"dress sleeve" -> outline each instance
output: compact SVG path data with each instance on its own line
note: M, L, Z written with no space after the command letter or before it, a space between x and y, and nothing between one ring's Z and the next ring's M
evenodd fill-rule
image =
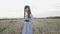
M34 17L32 16L34 15L30 14L31 19Z

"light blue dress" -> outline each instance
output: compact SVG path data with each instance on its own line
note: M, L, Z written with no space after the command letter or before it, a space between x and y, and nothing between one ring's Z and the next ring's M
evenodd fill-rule
M22 29L22 34L32 34L32 27L30 25L30 18L28 18L27 15L24 19L24 24L23 31ZM27 21L25 21L25 20L29 20Z

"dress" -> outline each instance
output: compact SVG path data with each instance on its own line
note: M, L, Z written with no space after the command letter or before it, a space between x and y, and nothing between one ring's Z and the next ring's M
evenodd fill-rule
M27 15L24 19L24 26L22 32L22 34L32 34L32 27L30 25L30 17L29 19Z

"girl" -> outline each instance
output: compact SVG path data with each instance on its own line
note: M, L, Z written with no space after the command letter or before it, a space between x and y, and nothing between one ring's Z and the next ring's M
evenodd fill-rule
M30 17L31 13L30 8L27 4L24 8L24 25L23 29L22 34L32 34L32 29L30 25L31 15Z

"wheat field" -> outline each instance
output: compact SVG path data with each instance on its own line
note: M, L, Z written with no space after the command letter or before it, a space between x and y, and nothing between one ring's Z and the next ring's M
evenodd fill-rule
M22 34L22 30L24 25L23 22L24 24L24 20L20 18L18 19L0 19L0 34ZM35 18L37 19L34 19L36 24L39 31L39 34L56 34L60 34L60 19L41 19ZM32 28L33 34L38 34L38 33L36 33L34 28Z

